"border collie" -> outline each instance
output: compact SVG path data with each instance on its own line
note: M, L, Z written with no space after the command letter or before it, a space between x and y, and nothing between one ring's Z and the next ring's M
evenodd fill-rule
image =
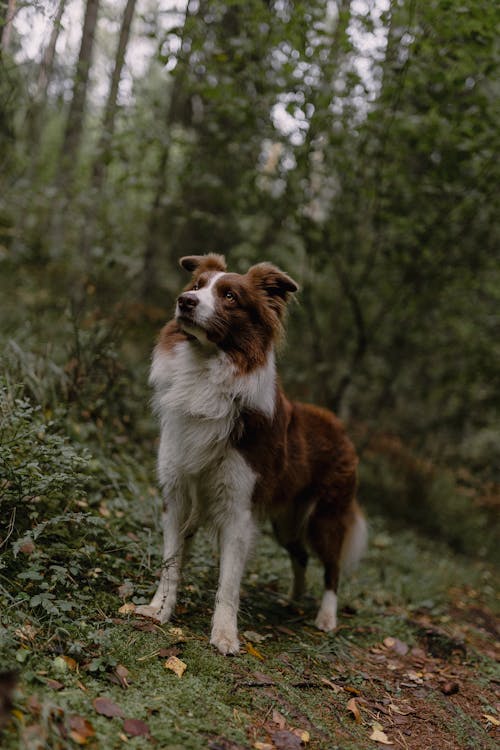
M357 458L353 447L336 416L324 409L287 400L280 386L276 374L275 348L280 339L287 302L298 286L289 276L270 263L255 264L245 275L227 272L224 256L212 254L180 258L181 267L192 274L191 282L177 300L174 320L164 325L154 352L150 377L161 428L157 470L163 495L163 564L158 589L149 605L137 607L137 613L165 623L174 611L183 556L198 526L208 523L216 532L220 553L220 570L210 642L223 654L236 654L239 649L237 622L241 579L258 524L266 517L271 520L277 540L290 554L294 579L291 596L295 600L303 594L309 550L316 554L324 567L325 589L315 625L326 632L336 628L338 572L357 563L366 543L366 523L355 498Z

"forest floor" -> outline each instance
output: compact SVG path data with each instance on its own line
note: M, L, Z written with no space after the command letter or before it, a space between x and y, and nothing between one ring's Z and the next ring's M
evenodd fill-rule
M14 715L4 731L2 747L30 749L50 747L140 748L236 750L240 748L334 750L360 750L384 745L407 749L495 748L500 721L497 626L492 611L494 572L485 564L454 556L443 545L432 543L410 530L391 528L382 519L372 519L371 549L356 575L342 585L339 630L328 636L314 629L315 602L311 596L301 609L287 607L284 596L289 577L288 560L265 532L250 563L243 589L240 620L241 654L232 658L220 656L208 643L211 611L216 583L216 564L208 539L201 539L186 573L175 620L162 627L119 611L123 602L116 593L113 608L95 611L87 626L106 631L106 661L114 667L92 674L84 664L95 652L90 648L76 659L65 654L48 654L29 627L19 633L19 647L29 652L15 695ZM180 678L167 664L178 665L177 658L186 669ZM313 567L313 590L319 594L319 569Z
M131 433L116 417L124 409L119 402L113 415L104 411L115 398L136 399L130 389L115 389L105 401L91 388L113 360L94 353L85 382L83 337L77 343L78 360L68 351L64 368L46 367L47 357L62 362L56 350L71 329L53 293L20 275L14 285L3 277L10 296L0 296L0 310L7 340L15 339L6 383L25 380L32 395L47 389L47 398L64 399L58 428L75 451L91 451L86 470L91 480L83 495L72 501L103 529L92 546L92 526L84 524L83 542L64 499L51 536L46 525L9 557L5 535L0 550L0 726L4 723L0 746L6 750L66 749L81 746L99 749L155 747L164 750L237 750L244 747L259 750L367 750L385 745L406 750L496 749L500 717L496 570L485 561L454 554L444 542L430 539L404 524L369 513L370 541L368 552L355 575L341 583L339 627L329 636L314 629L313 621L322 586L319 566L311 564L309 596L301 607L286 605L286 594L291 578L287 556L265 527L249 564L243 584L240 618L241 654L223 658L208 643L217 576L217 560L211 541L201 533L187 566L174 619L162 627L134 615L135 606L148 600L154 590L159 564L158 496L154 486L155 427L150 417L144 432ZM145 383L150 338L146 336L143 352L133 351L130 361L145 363L132 371L134 379ZM49 497L43 514L39 495L27 498L40 520L54 512ZM33 418L51 420L58 409L45 405ZM76 400L66 382L77 370L79 389ZM41 433L35 425L36 441L27 445L35 460ZM143 387L138 411L147 412L148 395ZM47 383L64 375L65 387L53 385L54 398ZM92 328L86 346L94 346L97 336ZM38 351L36 361L22 351ZM92 410L84 398L95 400ZM14 667L14 679L5 671Z

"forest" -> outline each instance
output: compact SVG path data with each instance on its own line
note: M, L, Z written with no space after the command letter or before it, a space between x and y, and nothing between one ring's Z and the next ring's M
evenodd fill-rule
M382 744L400 748L495 748L500 719L498 671L498 557L500 486L500 5L484 0L0 0L0 746L7 748L138 748L236 750L362 750ZM155 467L158 427L151 411L148 371L154 341L186 279L177 262L182 255L222 252L231 270L243 273L254 263L271 260L301 284L297 302L291 308L278 369L290 397L328 407L343 419L359 453L359 496L371 527L369 549L356 574L341 583L339 628L330 636L313 628L315 604L321 591L319 567L312 571L310 595L301 607L287 604L288 561L264 527L243 582L240 631L242 655L227 660L210 649L207 636L217 577L217 555L209 535L200 539L186 571L175 619L163 627L134 616L135 607L150 600L160 563L160 501Z

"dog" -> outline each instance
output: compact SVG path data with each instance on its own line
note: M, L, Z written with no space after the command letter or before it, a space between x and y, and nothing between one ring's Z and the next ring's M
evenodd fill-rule
M210 524L217 536L220 554L220 567L210 643L223 654L236 654L239 649L237 622L241 581L252 542L263 519L270 518L277 540L289 551L293 573L292 600L298 600L304 592L306 567L310 551L323 563L325 589L315 624L321 631L334 631L337 623L337 592L340 570L356 565L366 543L366 522L356 500L356 453L339 420L324 408L288 401L277 379L275 350L282 336L286 306L299 285L278 267L266 262L252 266L246 274L228 273L223 255L211 254L180 258L181 267L192 274L190 283L177 299L174 319L164 326L154 351L150 378L161 429L158 456L158 473L163 499L163 562L158 588L150 604L138 607L136 613L165 624L174 610L183 557L199 525Z

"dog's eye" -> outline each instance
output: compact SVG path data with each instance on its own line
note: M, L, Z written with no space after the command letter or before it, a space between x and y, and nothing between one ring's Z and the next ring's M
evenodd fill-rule
M225 294L225 298L229 300L230 301L235 301L235 297L233 293L231 291L227 291Z
M192 291L195 291L199 290L199 284L197 283L192 287Z

